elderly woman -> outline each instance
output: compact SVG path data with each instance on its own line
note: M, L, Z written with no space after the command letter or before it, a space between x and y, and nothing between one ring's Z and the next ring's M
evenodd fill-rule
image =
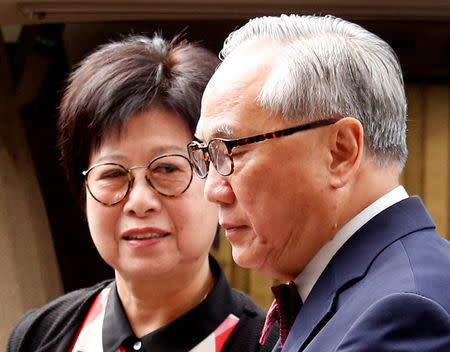
M92 239L100 255L114 269L115 279L67 294L41 308L30 311L17 323L9 339L8 351L203 351L270 351L277 337L273 335L270 343L260 347L258 341L265 316L264 311L243 293L230 288L219 264L208 254L217 229L217 207L203 199L204 181L192 176L192 168L187 157L186 146L191 139L200 111L201 94L218 63L214 55L199 46L176 40L169 43L157 35L151 39L139 36L104 45L84 60L70 77L60 108L59 141L63 165L74 191L79 195L86 214Z

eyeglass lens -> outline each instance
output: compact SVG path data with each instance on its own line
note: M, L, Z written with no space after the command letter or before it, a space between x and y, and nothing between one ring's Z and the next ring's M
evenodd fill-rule
M225 176L229 175L232 171L233 166L232 161L227 148L223 141L218 139L213 139L209 145L209 150L213 164L216 169L221 175Z
M215 168L221 175L226 176L232 173L233 167L233 162L231 156L229 155L227 147L223 141L219 139L212 139L208 145L208 154ZM197 142L189 143L188 150L190 159L194 167L195 172L200 178L204 178L207 176L209 163L208 158L205 158L205 147L201 147Z
M197 142L192 142L194 143L189 144L188 149L189 157L194 167L194 169L197 175L201 178L205 178L208 172L208 163L205 157L203 149L199 148L198 144L195 143Z
M148 183L159 193L166 196L173 196L181 194L188 188L192 179L192 169L187 158L180 155L169 155L154 159L146 169L145 177ZM87 175L87 181L88 189L93 197L98 201L107 205L112 205L121 201L128 193L132 185L134 178L126 168L118 164L106 163L97 165L91 169Z

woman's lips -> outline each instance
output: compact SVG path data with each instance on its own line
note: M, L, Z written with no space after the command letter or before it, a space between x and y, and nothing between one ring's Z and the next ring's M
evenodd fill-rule
M143 240L147 239L164 237L168 235L168 233L146 233L144 234L138 234L126 236L123 237L123 239L128 240Z
M143 247L153 245L161 241L161 239L170 235L170 233L162 229L158 228L134 228L136 229L131 229L123 233L121 237L124 240L129 244L134 247Z

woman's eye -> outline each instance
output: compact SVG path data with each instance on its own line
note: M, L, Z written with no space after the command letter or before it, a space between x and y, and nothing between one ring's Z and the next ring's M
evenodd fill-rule
M126 172L124 170L120 169L112 169L102 173L100 176L101 179L114 178L122 177L126 176Z
M176 165L170 164L158 164L154 169L153 167L152 172L161 173L165 173L167 174L172 173L178 170L179 169Z

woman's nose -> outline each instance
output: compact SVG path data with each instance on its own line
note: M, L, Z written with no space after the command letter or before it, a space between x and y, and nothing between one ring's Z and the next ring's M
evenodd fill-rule
M160 210L162 205L161 200L161 195L151 187L145 177L145 169L140 172L134 171L134 181L128 194L124 201L125 201L124 207L124 211L128 213L133 214L139 217L143 217L150 212L156 212Z

